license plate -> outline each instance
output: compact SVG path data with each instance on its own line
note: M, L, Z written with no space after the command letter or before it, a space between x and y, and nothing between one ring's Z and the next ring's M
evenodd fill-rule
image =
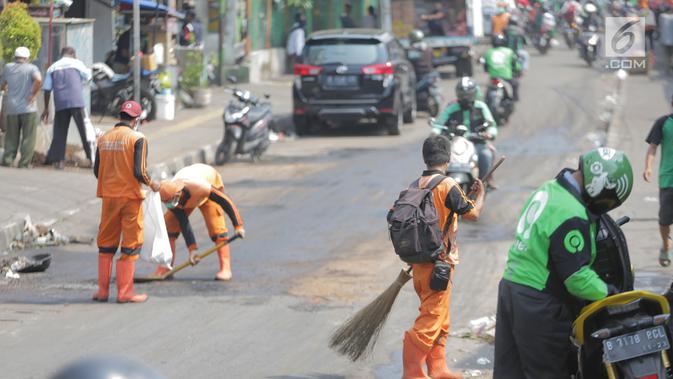
M326 85L329 87L358 87L358 77L353 75L342 75L338 76L335 75L331 76L326 76Z
M603 341L604 361L608 363L612 363L626 360L658 352L670 348L669 343L663 326L658 326L627 334L611 338Z

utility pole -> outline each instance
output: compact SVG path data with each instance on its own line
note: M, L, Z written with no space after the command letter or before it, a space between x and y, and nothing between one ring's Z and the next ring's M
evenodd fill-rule
M219 13L218 36L218 85L223 86L226 80L223 75L224 63L224 54L225 56L224 47L225 24L226 6L226 0L219 0L219 5L218 9Z
M140 104L140 86L141 82L140 71L141 66L140 51L140 0L133 0L133 37L134 59L133 73L134 87L134 100Z
M379 7L380 5L380 12L381 28L385 31L392 32L392 19L391 4L391 0L380 0Z

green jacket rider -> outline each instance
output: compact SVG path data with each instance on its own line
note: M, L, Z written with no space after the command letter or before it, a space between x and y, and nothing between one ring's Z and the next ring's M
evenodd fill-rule
M516 227L515 239L509 251L506 268L499 287L496 330L494 379L525 378L569 379L570 373L567 363L573 354L570 340L572 324L583 301L596 301L617 290L606 284L592 268L596 255L596 238L599 216L619 206L628 198L633 186L633 173L629 160L623 152L608 148L597 148L581 156L578 170L565 169L554 179L543 184L527 200Z
M507 40L504 35L500 34L493 37L493 47L487 51L484 57L484 67L490 78L498 78L508 82L512 87L514 100L518 101L518 81L516 78L521 71L520 63L517 54L511 48L507 47Z
M468 132L465 137L473 141L478 154L479 176L481 180L492 164L494 157L493 151L489 148L488 143L496 138L498 132L497 125L487 105L482 101L478 99L479 89L475 82L469 77L463 77L456 86L456 93L457 101L449 104L437 118L436 123L450 127L454 127L460 125L464 125L468 128ZM485 123L487 127L483 129Z

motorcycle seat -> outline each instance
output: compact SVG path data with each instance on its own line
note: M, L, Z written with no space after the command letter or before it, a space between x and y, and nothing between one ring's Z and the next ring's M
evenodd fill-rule
M253 106L248 115L250 122L251 125L263 118L266 114L267 112L271 112L271 105L267 103L264 103L254 107Z

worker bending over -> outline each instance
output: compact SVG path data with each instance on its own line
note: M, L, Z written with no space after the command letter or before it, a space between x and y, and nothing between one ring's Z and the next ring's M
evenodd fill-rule
M175 259L175 241L182 231L189 253L189 259L192 264L197 264L196 255L197 244L188 218L195 208L199 208L204 218L211 239L217 245L228 240L228 231L225 223L223 211L227 214L234 224L236 234L244 239L245 233L242 220L235 205L227 195L223 193L224 188L221 176L213 167L203 164L194 164L178 171L172 180L162 182L160 193L162 202L166 204L168 210L165 215L165 220L173 256L173 263ZM230 280L232 276L230 264L230 247L226 245L218 249L220 268L214 279L225 281ZM169 271L167 267L159 266L154 275L161 275Z

